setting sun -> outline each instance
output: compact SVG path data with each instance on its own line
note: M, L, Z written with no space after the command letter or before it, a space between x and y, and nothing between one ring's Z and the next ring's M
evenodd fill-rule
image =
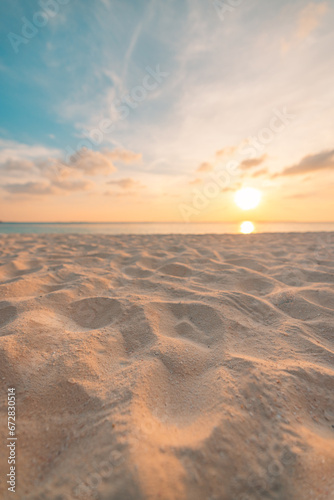
M243 188L237 191L235 195L235 203L243 210L248 210L257 207L261 200L262 194L258 189L247 187L248 188Z

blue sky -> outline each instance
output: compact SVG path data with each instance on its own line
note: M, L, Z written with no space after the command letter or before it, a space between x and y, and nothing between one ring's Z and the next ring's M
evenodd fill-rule
M231 200L236 189L246 185L257 187L264 193L264 203L253 216L267 220L284 220L291 217L291 209L298 220L332 220L333 157L334 39L334 6L332 1L294 1L234 0L213 2L209 0L175 1L53 0L49 2L6 0L1 3L1 108L0 125L1 219L6 220L114 220L183 220L184 204L192 209L192 220L235 220L241 216ZM202 209L194 205L194 197L205 190L211 176L223 169L230 160L240 164L238 171ZM262 130L270 128L277 113L290 117L268 135ZM83 146L88 148L86 159L73 157ZM244 148L256 138L257 147Z

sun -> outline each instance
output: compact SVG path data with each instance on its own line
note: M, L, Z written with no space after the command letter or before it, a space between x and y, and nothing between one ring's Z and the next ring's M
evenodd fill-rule
M262 194L258 189L248 187L240 189L236 192L234 200L238 207L244 210L249 210L257 207L261 200Z

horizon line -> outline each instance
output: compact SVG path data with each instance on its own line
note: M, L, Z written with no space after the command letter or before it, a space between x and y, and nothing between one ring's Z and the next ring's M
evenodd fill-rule
M232 221L0 221L0 224L237 224L248 218L242 220ZM267 221L265 220L253 220L249 219L254 223L269 224L283 223L308 224L333 224L334 221L306 221L284 220Z

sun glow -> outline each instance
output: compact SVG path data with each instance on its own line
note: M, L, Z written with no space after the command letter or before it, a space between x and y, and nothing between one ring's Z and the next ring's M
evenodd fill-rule
M253 232L255 228L254 227L253 223L249 221L245 221L241 223L240 228L240 232L244 234L249 234Z
M262 194L258 189L248 187L240 189L236 192L235 197L235 203L243 210L248 210L257 207L261 200Z

